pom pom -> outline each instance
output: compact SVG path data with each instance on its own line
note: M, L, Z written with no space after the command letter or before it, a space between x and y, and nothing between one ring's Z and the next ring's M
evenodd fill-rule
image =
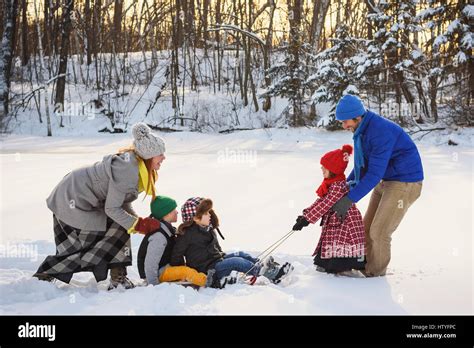
M342 146L342 150L343 152L349 154L347 155L351 155L353 152L353 147L350 145L346 144Z
M139 122L141 123L136 123L132 128L132 133L135 140L139 141L145 138L151 133L151 129L145 123Z

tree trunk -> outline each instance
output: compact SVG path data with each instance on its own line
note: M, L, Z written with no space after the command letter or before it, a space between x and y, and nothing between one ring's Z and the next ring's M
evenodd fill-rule
M429 84L430 104L431 114L435 122L439 121L438 120L438 113L437 102L438 82L438 78L434 76L429 78Z
M222 62L220 50L220 32L216 30L216 35L215 39L217 43L217 48L216 46L217 54L217 71L218 89L220 92L221 88L221 72ZM216 25L222 24L221 21L221 0L216 0L215 10L216 16Z
M207 30L208 28L208 21L209 5L209 0L204 0L203 3L203 15L202 20L203 32L203 36L204 44L203 42L204 48L204 57L208 57L207 47L207 43L209 39L209 34Z
M415 86L418 93L418 101L422 109L422 112L418 112L418 117L416 121L418 123L424 123L423 116L422 118L422 113L424 114L426 118L430 118L430 112L425 94L422 83L423 74L419 67L416 67L414 72L415 82ZM415 48L419 48L419 41L417 31L411 35L413 35L413 43ZM407 38L410 36L408 29L405 29L404 36L406 39L405 44L408 48L411 44ZM416 15L416 7L412 5L409 9L409 12L413 19ZM405 51L405 57L407 56ZM412 110L414 107L412 104Z
M115 47L115 51L116 53L123 52L122 37L122 25L121 27L122 20L123 0L115 0L114 2L114 6L113 29L113 44Z
M310 44L313 49L314 54L318 53L320 48L320 40L324 26L327 12L330 6L330 0L322 0L320 1L316 1L313 6L313 11L310 32ZM311 105L311 117L313 120L316 116L316 107L313 102ZM310 92L313 93L313 91Z
M469 91L467 95L467 101L466 105L468 105L469 107L471 99L474 99L474 59L472 59L472 55L471 54L471 59L468 60L468 67L467 67L469 75L469 79L468 84L469 82Z
M366 21L367 29L367 39L369 40L373 40L373 30L372 23L371 21L367 19ZM374 14L375 12L373 6L371 5L372 1L373 0L365 0L365 3L367 8L368 14Z
M180 36L179 32L180 24L180 0L176 0L175 5L175 11L172 17L172 45L171 66L170 70L171 74L172 103L172 107L175 111L175 115L178 107L178 90L177 81L179 72L178 61L178 52Z
M310 39L310 43L313 48L315 54L319 51L319 42L324 25L326 17L327 12L330 4L330 0L319 0L321 1L316 1L313 7L313 13L311 25Z
M23 0L22 3L22 37L21 35L22 44L21 65L24 66L28 65L29 59L29 53L28 32L28 25L27 12L28 0Z
M260 111L259 110L258 100L256 94L256 87L253 79L251 66L252 58L251 52L252 53L251 39L249 37L247 40L247 53L246 62L247 62L246 66L248 70L247 72L251 90L252 94L252 99L254 103L255 111L256 112ZM253 14L252 2L250 1L248 5L248 18L247 31L252 32ZM261 52L264 54L265 56L265 52Z
M4 130L6 116L9 114L9 95L10 83L11 65L13 57L13 49L15 25L18 5L17 0L4 0L3 29L0 54L0 130Z
M84 10L85 14L85 23L84 21L85 35L86 41L85 46L87 59L86 60L88 66L92 63L92 40L93 42L92 35L93 29L94 27L91 18L90 0L85 0Z
M51 26L52 18L52 13L50 16L50 10L51 4L49 3L53 0L44 0L43 7L43 34L42 38L39 38L42 40L42 44L43 50L45 55L49 55L50 51L50 47L51 41L49 38L49 35Z
M98 55L98 51L99 43L102 37L101 32L101 28L102 28L101 24L102 20L101 13L101 8L102 0L95 0L93 7L92 32L91 34L94 39L91 44L92 52L91 53L94 57L95 67L96 77L95 75L96 80L97 100L100 101L100 97L99 95L101 88L101 68L99 64Z
M302 2L298 0L287 0L287 2L289 13L289 53L291 57L288 69L291 75L291 82L290 82L292 94L290 101L293 107L290 123L293 126L298 126L302 125L302 105L301 84L298 75L298 71L300 64L300 55L301 39L300 34L302 14Z
M266 40L263 55L264 53L264 67L265 83L265 87L269 87L271 84L271 80L267 73L268 68L269 70L271 52L273 44L273 25L274 15L276 7L276 0L271 0L270 15L267 37ZM262 107L262 109L266 112L271 109L271 99L268 95L264 100Z
M38 77L39 83L44 89L44 94L43 92L44 97L46 118L47 124L47 136L52 136L52 132L51 119L49 109L49 98L48 87L45 80L43 73L46 67L44 60L44 54L43 50L41 32L39 22L37 7L37 2L33 1L35 12L36 27L38 36L38 53L40 64L38 71ZM41 119L41 112L39 107L38 110Z
M2 2L2 6L0 6L0 37L3 37L4 25L3 27L4 21L5 16L4 18L5 7L6 7Z
M176 45L180 48L183 44L183 27L184 15L185 15L182 9L182 1L184 0L176 0L176 18L174 22L176 26Z
M195 91L198 84L196 72L196 48L198 44L198 39L196 34L195 15L196 17L195 9L194 0L190 0L188 8L188 38L189 36L188 45L188 54L190 67L191 79L191 90ZM192 56L190 55L192 50Z
M67 71L67 67L69 47L69 39L72 25L71 24L71 14L74 8L74 0L66 0L65 4L64 2L62 25L62 35L59 62L58 75L65 75ZM61 113L64 109L64 96L66 80L66 76L62 76L57 79L57 84L55 100L55 110L59 110Z

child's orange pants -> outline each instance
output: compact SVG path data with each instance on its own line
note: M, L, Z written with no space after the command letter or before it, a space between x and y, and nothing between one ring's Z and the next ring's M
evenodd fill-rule
M186 281L190 282L195 285L201 286L205 286L207 277L204 273L201 273L192 268L185 266L168 266L163 272L159 278L160 283L161 282Z

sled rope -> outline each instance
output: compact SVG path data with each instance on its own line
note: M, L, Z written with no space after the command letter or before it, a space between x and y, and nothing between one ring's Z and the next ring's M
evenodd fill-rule
M242 279L243 278L247 277L249 272L250 272L260 263L264 260L282 244L296 231L292 230L279 239L262 252L257 257L259 260L259 262L253 265L247 272L242 275ZM256 276L252 276L250 283L252 286L255 282L257 277Z
M262 261L272 254L275 250L287 240L287 239L296 231L292 230L281 238L276 242L272 244L272 245L259 255L256 257Z

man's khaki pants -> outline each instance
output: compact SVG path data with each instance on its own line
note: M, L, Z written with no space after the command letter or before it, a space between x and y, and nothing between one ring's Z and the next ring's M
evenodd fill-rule
M391 235L396 230L408 209L420 196L422 188L422 181L414 183L408 183L396 181L381 181L375 188L371 196L368 208L364 218L367 257L366 272L367 276L382 276L386 274L387 267L391 258Z

